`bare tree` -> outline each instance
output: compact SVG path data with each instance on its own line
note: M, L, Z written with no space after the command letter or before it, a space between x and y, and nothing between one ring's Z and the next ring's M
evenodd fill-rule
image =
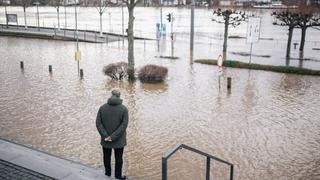
M227 45L228 36L229 26L237 27L239 25L247 19L247 14L246 16L245 12L231 9L227 9L223 10L219 8L220 9L214 10L213 14L214 16L212 20L213 21L220 23L225 25L224 32L224 40L223 47L224 59L226 59Z
M57 18L58 26L58 30L60 30L60 4L61 6L60 2L61 4L60 0L50 0L52 1L52 5L56 8L57 12Z
M309 27L313 27L320 26L320 16L318 12L316 11L319 10L310 5L312 4L304 3L299 6L298 13L298 27L301 28L301 38L299 50L301 52L305 51L304 50L305 40L306 36L306 32Z
M31 6L31 4L32 0L19 0L19 6L20 4L23 8L24 14L25 30L26 29L28 28L27 24L26 15L26 11L27 7Z
M280 11L274 11L272 14L276 19L280 21L281 22L274 22L274 25L285 26L289 27L288 28L289 33L288 34L287 48L286 53L286 58L288 59L290 58L291 46L293 32L294 28L296 28L298 24L299 18L297 17L299 17L298 13L293 10L287 9L286 10Z
M103 34L102 27L102 16L105 11L107 7L107 1L103 0L97 0L100 2L95 2L95 4L99 5L96 7L98 12L100 16L100 36L104 35Z

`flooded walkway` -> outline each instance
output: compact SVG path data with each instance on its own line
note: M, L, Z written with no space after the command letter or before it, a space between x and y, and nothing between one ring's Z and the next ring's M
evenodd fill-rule
M121 35L103 33L101 36L99 32L93 31L78 30L78 34L77 36L77 31L73 29L63 29L38 27L32 26L27 28L26 30L24 26L13 26L11 25L7 26L3 24L0 24L0 36L4 36L23 37L29 38L50 39L56 40L73 41L77 41L77 38L80 42L101 43L110 43L115 41L119 41L123 39Z
M75 180L73 179L82 180L112 180L112 178L105 177L102 171L82 165L78 163L57 157L47 153L36 150L32 148L14 143L4 139L0 139L0 177L3 179L29 179L33 180L40 179L46 179L50 180L54 179L67 180Z

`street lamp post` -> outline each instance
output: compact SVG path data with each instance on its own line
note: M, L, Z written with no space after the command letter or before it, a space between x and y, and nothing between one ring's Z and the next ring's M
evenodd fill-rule
M60 32L60 3L57 7L57 13L58 25L58 29Z
M124 48L124 3L122 3L122 42Z
M163 14L162 11L162 0L160 0L160 26L161 32L162 34L163 27L162 14Z
M4 6L5 4L5 10L6 22L6 26L8 29L8 23L7 10L7 4L5 2Z
M78 73L80 76L80 67L79 63L80 59L79 46L78 30L77 19L77 4L75 4L75 22L76 38L76 54L78 55L75 55L79 57L77 57L77 61Z
M66 1L64 1L64 13L65 23L64 27L65 25L64 30L64 37L66 34L67 23L67 19L66 6Z
M195 3L194 5L194 0L192 0L191 5L191 24L190 28L191 26L190 33L190 60L192 64L193 62L193 58L194 42L194 7Z
M38 31L40 31L40 27L39 16L39 8L38 8L40 3L38 2L40 1L36 1L35 3L37 7L37 19Z

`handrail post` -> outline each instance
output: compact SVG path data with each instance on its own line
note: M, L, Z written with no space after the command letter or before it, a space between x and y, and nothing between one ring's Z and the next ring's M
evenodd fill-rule
M210 157L207 157L206 166L206 180L210 180Z
M162 180L166 180L168 179L167 172L168 172L167 167L167 162L169 158L179 150L181 149L185 149L190 151L201 155L206 157L206 180L210 180L211 166L211 159L212 159L221 163L222 163L226 164L230 166L230 180L233 180L234 178L234 165L231 163L216 157L206 153L199 150L183 144L178 144L175 148L167 152L162 158Z
M230 167L230 180L233 180L233 172L234 174L233 170L234 168L232 164Z
M162 158L162 180L167 180L167 159L166 158Z

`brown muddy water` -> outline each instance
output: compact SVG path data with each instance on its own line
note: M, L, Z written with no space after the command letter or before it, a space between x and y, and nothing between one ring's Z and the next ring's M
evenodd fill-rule
M118 44L89 44L81 43L82 57L81 66L84 70L84 80L79 80L76 63L72 59L74 44L70 42L50 41L0 37L0 137L20 143L95 167L102 168L102 154L95 122L96 113L100 105L106 102L111 89L117 88L121 90L124 103L129 108L130 118L128 130L128 145L125 149L124 173L138 180L156 180L161 178L161 157L165 152L180 142L199 149L235 164L235 178L239 180L274 179L288 180L295 179L306 179L315 180L320 178L320 78L318 77L238 69L225 69L220 91L218 87L218 69L213 66L196 64L190 65L188 58L181 58L175 61L155 58L156 45L149 43L145 53L142 42L136 41L136 64L138 68L145 64L151 63L166 66L169 70L169 76L165 83L157 84L146 84L111 81L101 73L103 65L126 58L126 50L118 49ZM169 179L184 179L196 180L205 178L205 158L189 152L181 150L169 160ZM228 179L228 167L212 161L211 173L215 179ZM226 77L232 77L232 89L230 94L226 89ZM25 64L25 71L20 71L19 63L22 59ZM53 65L53 74L49 76L48 69L49 64Z

